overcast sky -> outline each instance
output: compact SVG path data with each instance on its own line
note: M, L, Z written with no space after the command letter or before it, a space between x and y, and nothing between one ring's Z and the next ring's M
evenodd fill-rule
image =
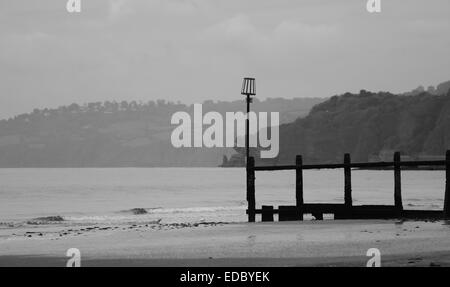
M100 0L82 0L82 13L70 15L66 10L66 0L0 0L0 119L39 108L94 101L115 100L154 100L160 98L189 103L200 102L206 99L221 100L240 99L241 77L254 76L257 81L257 97L326 97L346 92L356 92L360 90L403 92L421 85L434 85L450 79L450 0L382 0L382 14L371 14L366 11L366 0L291 0Z

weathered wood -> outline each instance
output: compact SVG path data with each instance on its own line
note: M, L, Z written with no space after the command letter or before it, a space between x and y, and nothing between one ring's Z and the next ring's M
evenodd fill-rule
M261 220L264 222L273 222L274 220L274 211L273 213L274 208L273 206L269 206L263 205L261 209Z
M246 170L247 174L247 190L248 212L248 221L251 222L255 222L255 207L256 203L255 196L255 172L254 167L255 163L253 157L249 157Z
M346 207L351 207L352 205L352 195L351 174L351 161L350 154L346 153L344 156L344 200Z
M303 212L301 212L302 206L304 202L303 195L303 167L302 169L303 164L302 157L301 155L297 155L296 158L296 206L299 212L299 216L300 220L303 220Z
M279 221L289 221L300 220L299 213L296 207L297 206L280 206L278 207Z
M408 167L416 167L441 166L445 166L445 160L436 160L432 161L402 161L400 165ZM393 167L395 162L366 162L364 163L351 163L350 166L352 168L380 168ZM296 165L281 165L277 166L259 166L255 167L255 171L271 171L292 170L296 170ZM303 165L303 170L318 169L332 169L343 168L346 166L342 164L315 164Z
M312 214L318 219L322 219L324 213L330 213L335 215L335 219L362 218L396 218L400 217L409 218L450 218L450 151L447 151L445 160L433 161L411 161L401 162L400 153L396 151L393 162L357 163L351 163L351 159L349 154L345 154L343 164L325 164L303 165L302 156L296 156L296 165L272 166L265 166L255 167L254 162L254 158L250 156L247 166L247 194L248 208L246 211L250 223L255 221L255 214L264 214L263 220L273 220L273 214L278 214L280 221L303 219L303 214ZM444 207L444 211L410 210L403 210L401 191L401 166L445 166L446 170L446 177ZM395 204L391 206L378 206L372 205L352 206L351 168L369 168L371 167L393 167L394 171L394 200ZM270 206L264 206L263 209L256 209L255 198L255 170L293 170L296 170L296 206L280 206L277 210ZM344 168L344 204L305 204L303 198L303 170L310 169L323 169Z
M357 206L353 205L351 214L348 213L348 208L343 204L334 204L320 203L314 204L304 203L302 210L302 214L309 214L316 215L320 218L322 214L334 214L334 219L386 219L399 218L422 219L439 219L443 218L443 212L435 210L406 210L400 211L393 205L363 205ZM286 213L294 214L296 207L294 206L285 206L280 209L275 209L269 210L274 214L282 214L283 219L281 221L288 220L284 219ZM256 214L263 214L263 212L270 212L267 210L255 209Z
M367 205L361 206L353 206L351 216L350 218L355 219L384 219L401 218L401 211L397 207L393 206Z
M400 213L402 218L413 219L442 219L443 215L442 211L436 210L404 210Z
M258 171L272 171L289 170L295 170L296 168L296 166L294 165L279 165L277 166L261 166L255 167L255 170Z
M402 161L400 165L400 166L413 167L417 167L436 166L445 166L445 160L436 160L434 161Z
M450 218L450 150L447 150L446 153L446 179L445 190L444 209L444 217L446 218Z
M402 200L401 191L401 157L400 152L395 152L394 155L394 199L395 205L398 210L403 210Z
M307 203L309 204L304 204L302 210L304 214L312 213L313 212L320 211L324 213L333 213L336 211L341 211L345 210L345 205L343 204L339 204L319 203ZM297 210L296 206L282 206L283 211L284 210L289 209L296 211ZM262 214L262 209L255 209L255 213L258 214ZM279 213L279 209L273 209L273 214L277 214Z

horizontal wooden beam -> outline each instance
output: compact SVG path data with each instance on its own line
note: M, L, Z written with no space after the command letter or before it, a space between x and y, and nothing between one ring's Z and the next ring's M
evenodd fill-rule
M296 166L294 165L285 165L281 166L281 165L279 166L255 166L255 171L265 171L282 170L295 170L296 168Z
M290 209L300 211L307 214L314 212L331 213L348 211L350 209L344 204L336 204L320 203L314 204L303 204L300 209L294 206ZM360 208L374 210L376 209L379 210L395 210L395 206L391 205L363 205L359 206L354 206L351 208L360 209ZM262 214L262 209L255 209L255 214ZM279 214L279 209L274 209L270 211L275 214Z
M404 161L400 162L400 166L418 167L419 166L446 166L446 160L437 160L435 161ZM395 162L367 162L365 163L351 163L350 166L352 168L370 168L393 167ZM267 171L290 170L295 170L297 165L280 165L278 166L255 166L254 169L256 171ZM346 166L343 164L312 164L308 165L302 165L302 170L315 169L332 169L343 168Z
M375 219L398 218L421 219L440 219L444 217L443 211L437 210L405 210L399 211L394 205L368 205L352 206L350 209L346 208L344 204L306 204L307 208L298 209L304 214L335 214L335 218L337 217L341 219ZM256 209L253 212L260 215L263 211L262 209ZM279 209L274 209L269 211L275 214L279 214ZM298 210L294 206L291 210ZM286 208L281 211L286 213ZM269 210L263 210L266 214L268 211ZM246 214L250 213L247 209Z
M443 216L443 212L439 210L403 210L402 212L402 216L407 218L418 219L422 219L433 218L431 219L442 218Z

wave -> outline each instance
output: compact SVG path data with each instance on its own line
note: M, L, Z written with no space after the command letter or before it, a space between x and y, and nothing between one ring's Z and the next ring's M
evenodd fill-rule
M246 206L217 206L213 207L198 207L176 208L165 208L161 207L143 208L135 208L124 210L119 211L118 213L125 213L134 215L153 214L165 214L188 213L200 213L205 212L205 213L221 211L232 211L245 210Z
M19 224L15 222L0 222L0 229L5 228L13 228L19 226Z
M130 214L137 215L146 214L148 213L146 209L144 208L131 208L133 209L122 211L126 213L132 213Z
M137 215L148 214L150 210L156 209L160 209L162 207L156 207L154 208L133 208L125 210L118 211L120 212L118 213L123 213Z
M25 223L29 224L34 225L42 224L57 223L65 221L65 220L62 216L56 215L56 216L38 217L30 220Z
M91 223L115 223L119 222L124 223L141 223L152 224L160 221L169 222L194 222L201 222L210 220L215 221L228 216L235 217L245 213L245 206L216 206L214 207L199 207L177 208L165 208L161 207L143 208L142 207L116 211L112 213L102 214L94 214L72 215L64 216L65 220L71 223L80 223L84 224Z
M244 206L217 206L215 207L199 207L177 208L156 208L148 210L146 211L150 214L167 214L188 213L211 213L221 211L233 211L244 210L247 208Z
M60 215L37 217L16 223L8 222L0 222L0 229L15 227L21 225L39 225L62 224L68 225L102 224L127 224L131 223L160 224L160 222L168 223L179 222L191 222L206 222L239 221L242 214L245 214L246 205L237 206L233 206L192 207L180 208L148 207L149 208L138 207L116 211L100 211L93 213L72 213Z

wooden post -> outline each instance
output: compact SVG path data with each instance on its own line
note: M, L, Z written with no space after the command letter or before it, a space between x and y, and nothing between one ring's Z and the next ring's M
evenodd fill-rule
M450 219L450 150L447 150L446 153L446 179L445 190L444 209L444 218Z
M269 206L263 205L261 209L262 210L261 215L262 213L261 220L264 222L272 222L274 221L274 217L273 206Z
M297 154L296 159L296 206L299 213L299 216L300 220L303 220L303 214L302 207L304 202L303 197L303 167L302 156Z
M402 203L401 188L401 163L400 165L401 157L400 152L395 152L394 155L394 198L395 206L398 210L402 211L403 209Z
M248 221L251 222L255 222L255 172L254 168L255 164L254 157L249 157L248 159L246 173L247 171L247 187L248 215Z
M351 207L352 205L352 194L351 173L351 165L350 167L351 161L350 154L346 153L344 156L344 194L345 206L347 207Z

